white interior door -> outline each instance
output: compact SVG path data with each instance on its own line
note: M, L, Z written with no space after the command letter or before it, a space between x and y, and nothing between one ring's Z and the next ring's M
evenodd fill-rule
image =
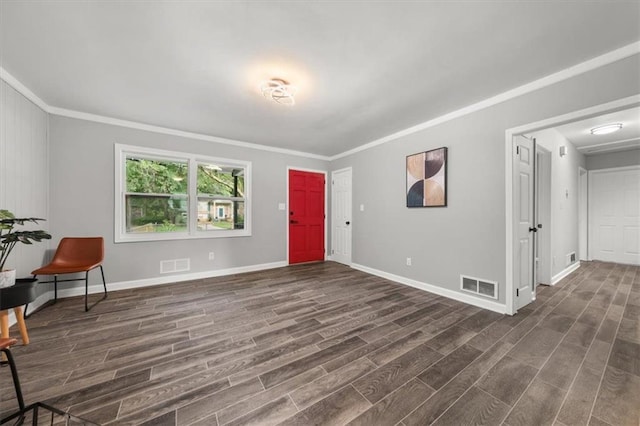
M592 259L628 264L640 265L640 167L590 171L590 215L591 230L589 238Z
M352 231L352 168L348 168L332 172L332 235L331 242L332 246L331 259L335 261L349 265L351 264Z
M536 224L534 215L535 209L534 201L535 193L535 140L531 140L521 136L514 136L514 162L513 166L514 176L514 210L515 232L514 239L514 280L516 292L515 298L516 304L516 310L532 302L535 297L535 270L534 265Z

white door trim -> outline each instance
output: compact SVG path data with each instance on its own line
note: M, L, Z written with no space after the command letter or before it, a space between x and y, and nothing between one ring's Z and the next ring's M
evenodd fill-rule
M323 174L325 182L324 185L325 192L324 197L324 247L324 260L327 261L327 245L328 241L327 220L328 213L327 209L328 207L327 176L328 172L324 170L313 169L291 166L287 166L285 176L286 186L285 184L286 202L285 210L286 238L286 262L289 266L289 171L292 170Z
M513 181L513 136L557 126L571 122L637 106L640 106L640 94L629 97L554 117L508 129L505 132L505 240L506 246L505 255L505 292L506 313L512 315L516 313L515 302L515 290L513 278L514 269L513 258L514 247L513 242L514 229L513 216L513 196L514 192Z
M587 169L579 165L578 170L578 253L578 261L583 260L591 260L589 253L589 202L590 198L589 191L589 174Z

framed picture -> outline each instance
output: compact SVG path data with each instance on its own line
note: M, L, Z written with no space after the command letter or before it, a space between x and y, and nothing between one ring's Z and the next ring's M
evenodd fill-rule
M407 182L406 191L407 207L443 207L447 205L447 148L444 147L412 155L406 156L406 174Z

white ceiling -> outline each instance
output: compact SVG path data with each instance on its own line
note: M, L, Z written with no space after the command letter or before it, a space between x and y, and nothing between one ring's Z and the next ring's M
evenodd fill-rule
M411 2L317 1L273 2L218 1L148 2L0 1L0 65L51 106L219 137L332 156L640 40L640 2L588 1L415 1ZM294 108L269 102L258 92L261 81L271 76L287 79L299 88Z
M640 107L636 107L591 118L567 124L556 128L564 137L574 144L579 151L587 155L597 154L602 152L626 150L629 149L640 148ZM623 125L622 129L616 132L604 135L592 135L590 130L596 127L615 123L619 123Z

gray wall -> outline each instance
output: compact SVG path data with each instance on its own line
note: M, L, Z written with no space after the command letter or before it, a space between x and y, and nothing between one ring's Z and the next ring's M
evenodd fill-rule
M579 246L578 235L578 173L579 167L585 168L585 157L561 134L554 129L548 129L531 134L537 142L551 153L551 192L550 196L551 206L551 277L561 272L569 266L566 261L566 255L573 251L578 259ZM567 146L567 153L564 157L560 157L559 152L560 146Z
M457 291L460 273L499 282L499 302L505 301L505 130L514 127L640 93L640 59L637 55L523 96L327 164L323 161L230 146L56 116L49 117L50 212L24 212L50 217L46 227L54 232L53 248L62 236L104 235L107 244L106 269L109 283L159 277L160 260L191 257L192 273L286 260L286 212L277 210L277 204L286 201L286 166L326 170L353 166L353 261L369 267ZM114 201L114 142L253 161L253 233L250 237L113 244ZM405 207L405 156L442 146L449 147L448 208L410 209ZM39 190L35 203L46 207L46 175L12 196L19 201L25 192ZM3 136L3 145L13 149L22 143L20 138ZM17 169L8 169L5 161L1 176L19 176ZM13 209L17 208L3 192L1 201ZM206 258L209 251L216 251L216 260L211 262ZM405 257L413 257L413 267L405 266ZM365 211L358 210L360 203L365 205ZM36 114L22 111L19 116ZM40 170L47 170L46 159ZM31 262L23 270L32 269ZM34 155L43 152L36 148Z
M588 170L592 170L612 168L640 165L640 149L635 149L633 150L628 150L615 152L590 155L586 157L586 167Z
M106 247L105 272L109 283L159 277L159 261L180 258L190 258L192 273L282 261L286 260L286 211L278 211L278 203L286 203L286 167L290 166L326 170L329 165L324 161L190 139L51 115L50 122L51 164L51 217L55 245L62 236L104 236ZM245 237L126 243L114 244L114 143L194 153L233 159L252 161L252 237ZM209 251L215 252L215 261L208 261Z
M640 93L640 59L637 55L497 105L344 158L331 162L332 170L353 166L353 206L365 205L364 212L354 207L353 224L353 262L369 267L457 291L459 287L459 275L464 274L499 282L499 302L505 302L505 130L515 127ZM448 186L448 208L405 208L405 159L407 155L442 146L449 147ZM405 266L405 257L412 257L413 267Z
M0 209L6 209L21 217L38 217L49 219L49 163L48 114L31 102L1 79L0 81ZM48 259L46 252L50 245L49 241L45 241L31 245L18 244L5 265L6 269L16 269L17 277L29 276L31 271L40 266ZM29 228L51 230L53 225L49 220L36 225L30 224Z

